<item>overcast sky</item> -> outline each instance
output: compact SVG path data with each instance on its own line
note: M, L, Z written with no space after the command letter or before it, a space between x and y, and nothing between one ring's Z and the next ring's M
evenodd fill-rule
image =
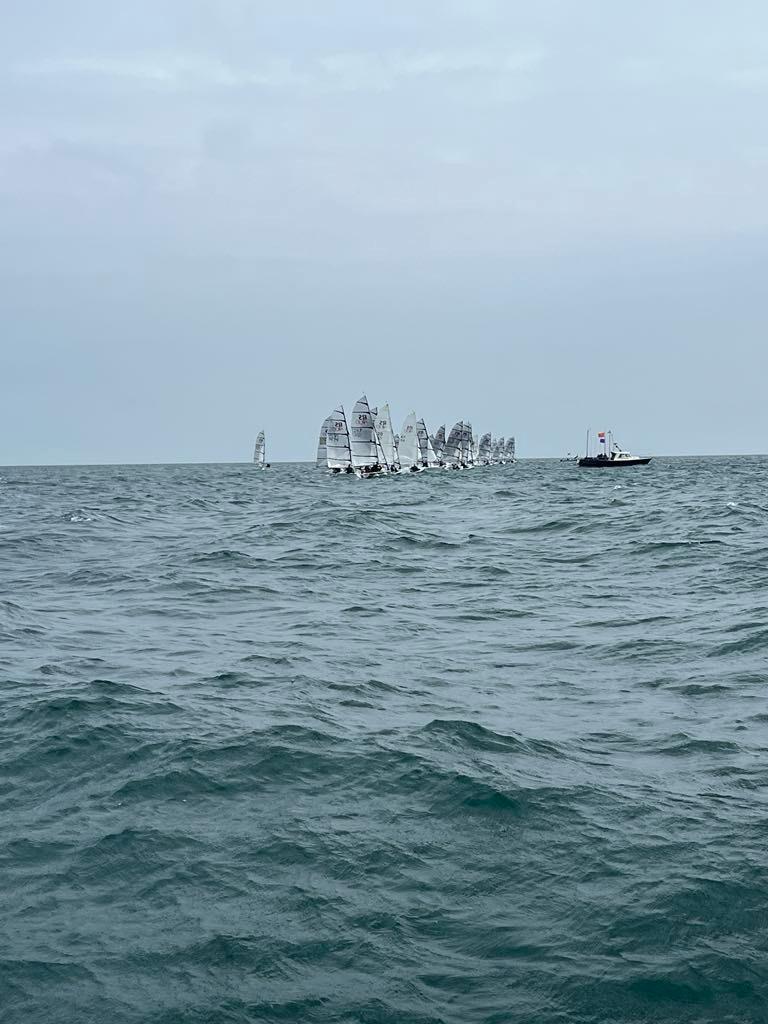
M768 7L763 0L386 0L130 0L26 0L0 5L0 463L248 460L257 429L265 427L273 460L312 458L320 422L339 401L351 405L364 390L373 404L390 401L397 426L412 407L433 427L469 417L477 429L517 435L520 455L558 455L581 446L586 427L611 428L626 447L654 453L768 452L766 399L768 322Z

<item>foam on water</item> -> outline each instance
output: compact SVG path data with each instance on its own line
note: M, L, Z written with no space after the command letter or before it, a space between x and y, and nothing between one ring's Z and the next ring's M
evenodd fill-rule
M0 724L0 1018L13 1024L286 1022L638 1022L764 1021L768 995L766 807L768 719L764 706L768 633L767 459L660 460L616 477L553 462L362 481L329 477L308 467L197 466L8 469L0 493L2 715Z

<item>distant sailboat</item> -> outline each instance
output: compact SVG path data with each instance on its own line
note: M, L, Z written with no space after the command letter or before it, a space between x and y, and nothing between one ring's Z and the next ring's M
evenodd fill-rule
M326 454L327 466L333 474L346 473L352 473L351 451L349 431L343 406L339 406L325 422L326 428Z
M321 427L318 442L316 460L316 466L319 468L327 468L327 435L329 426L333 421L333 417L330 416L326 418Z
M423 418L417 420L417 436L421 463L424 468L436 468L440 466L440 461L435 452Z
M253 461L256 466L261 469L267 468L267 464L265 460L265 432L262 430L258 433L254 447Z
M388 466L390 472L398 472L400 468L400 463L397 442L393 430L390 413L389 405L385 404L375 418L375 429L383 454L384 463Z
M350 428L351 463L354 471L360 477L370 477L384 475L387 471L384 455L376 433L373 416L366 396L364 394L354 406Z
M417 421L415 412L410 412L403 424L398 448L401 468L412 472L418 472L423 469L419 447Z
M492 458L492 450L491 433L489 432L481 436L478 448L478 459L479 463L486 466L491 464Z
M503 436L497 439L495 453L495 461L499 464L505 464L506 461L505 456L505 450L506 442Z
M458 469L463 468L462 463L462 453L461 449L464 426L463 422L459 420L451 429L444 447L443 456L444 460L449 467L453 469Z
M506 442L505 451L506 461L513 464L516 460L516 446L514 437L510 437Z
M462 424L461 445L461 456L463 468L472 468L474 465L474 442L471 423L466 422Z
M445 445L445 425L443 424L438 429L433 436L430 437L433 449L440 464L443 464L443 457Z

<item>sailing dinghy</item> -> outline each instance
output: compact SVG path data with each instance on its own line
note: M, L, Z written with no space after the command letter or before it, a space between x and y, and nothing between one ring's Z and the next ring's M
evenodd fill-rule
M435 452L423 418L417 420L417 438L421 463L424 468L438 468L441 464Z
M324 421L321 427L318 442L316 460L316 466L319 468L327 468L328 464L327 459L327 435L329 426L333 421L333 416L328 416Z
M461 444L460 450L462 462L462 468L468 469L473 467L475 462L474 453L474 441L471 423L462 423Z
M443 459L445 444L445 425L443 424L438 429L433 436L429 437L438 462L438 466L445 467L445 463Z
M376 433L373 416L366 396L364 394L354 406L350 429L351 465L358 478L369 478L387 474L384 455Z
M262 469L269 468L269 464L265 460L265 433L262 429L258 434L254 446L253 461L257 468Z
M463 468L461 454L462 435L464 426L462 421L459 421L451 428L444 446L443 457L449 468L454 469L459 469Z
M416 414L412 411L406 418L403 424L398 448L401 468L411 472L421 472L424 468L421 463L421 454L419 449L418 432Z
M326 429L325 443L326 453L326 464L331 473L336 474L353 472L351 460L350 437L346 417L343 406L339 406L325 421Z
M480 464L486 466L491 465L492 459L492 450L491 433L489 432L481 436L478 448L478 460Z
M375 417L375 429L382 450L384 463L392 474L400 471L400 464L397 441L393 430L389 406L387 402L381 409Z

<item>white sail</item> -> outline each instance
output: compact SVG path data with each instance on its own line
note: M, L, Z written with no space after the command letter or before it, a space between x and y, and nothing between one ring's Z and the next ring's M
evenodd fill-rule
M265 464L265 434L263 430L258 433L254 447L253 462L257 465L263 468Z
M316 461L316 466L322 468L326 468L328 464L327 461L327 435L329 426L333 421L333 417L330 416L326 418L321 427L318 443Z
M351 464L350 440L348 428L343 406L339 406L331 415L326 422L326 448L327 466L331 469L347 469Z
M396 441L392 425L389 404L384 404L375 419L375 428L382 450L384 463L392 470L399 469L399 459Z
M420 457L418 441L417 422L415 412L411 412L404 422L400 437L399 450L400 462L401 468L408 469L417 465L420 461Z
M356 468L370 467L380 463L380 454L372 414L366 396L362 396L354 406L350 426L350 442L352 466Z
M463 424L460 420L451 429L444 447L443 454L443 459L450 465L457 465L461 460L461 454L460 449L462 438Z
M515 461L515 437L510 437L506 443L505 450L505 454L508 461L513 462Z
M502 437L498 438L496 442L497 446L495 456L497 462L503 464L504 462L505 439L502 435Z
M439 461L442 457L445 446L445 425L441 425L432 437L430 438L435 454Z

